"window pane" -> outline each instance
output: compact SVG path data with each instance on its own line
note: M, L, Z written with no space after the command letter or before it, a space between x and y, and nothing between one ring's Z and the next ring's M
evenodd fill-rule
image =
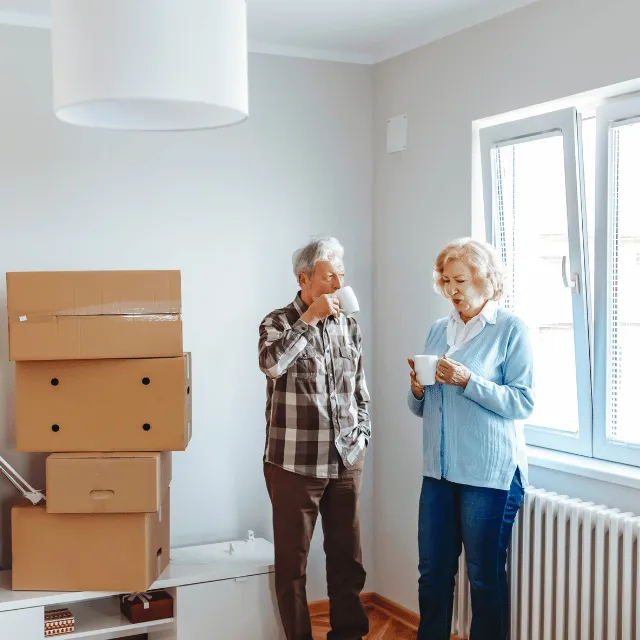
M640 169L640 124L635 123L613 129L611 133L611 198L610 209L611 249L608 309L611 325L609 352L610 369L609 373L608 414L608 437L625 443L640 444L640 430L638 415L637 395L640 383L640 257L640 181L638 177Z
M588 257L589 261L591 294L590 298L591 306L591 321L593 324L594 312L593 306L594 302L594 295L593 286L595 282L594 272L595 260L595 170L596 143L596 121L595 117L583 119L582 124L583 158L583 165L586 215L588 243Z
M504 305L523 318L530 330L535 356L536 403L534 414L527 422L536 426L577 433L579 429L572 302L572 292L562 284L562 258L569 255L563 144L562 136L554 136L501 147L493 150L494 183L494 219L496 223L496 243L501 251L508 277Z

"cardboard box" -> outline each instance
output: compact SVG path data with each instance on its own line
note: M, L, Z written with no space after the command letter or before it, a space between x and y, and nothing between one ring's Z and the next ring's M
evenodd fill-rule
M162 500L169 488L172 474L171 453L54 453L46 459L46 508L48 513L150 513L160 510Z
M158 590L140 594L140 593L120 596L120 609L122 613L131 623L136 624L172 618L174 614L174 606L172 597L166 590Z
M160 513L130 514L48 514L44 506L17 506L12 509L12 542L13 548L12 589L18 591L90 591L143 592L149 588L168 564L170 551L170 499L167 491Z
M190 353L177 358L167 358L89 361L16 362L15 413L17 449L23 452L148 451L180 451L186 449L191 436L191 362Z
M179 356L182 352L181 295L181 277L179 271L82 271L76 272L21 272L7 273L7 302L9 325L9 359L13 361L38 360L129 358Z

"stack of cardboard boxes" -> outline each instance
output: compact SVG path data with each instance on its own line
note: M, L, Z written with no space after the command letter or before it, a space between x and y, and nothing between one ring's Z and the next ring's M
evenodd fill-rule
M104 272L32 272L7 274L7 300L9 324L10 360L16 361L15 417L17 449L22 452L53 452L46 460L46 506L17 506L12 511L13 586L15 590L105 591L126 592L146 591L169 562L171 451L185 450L191 437L191 366L189 354L183 354L182 340L180 271Z

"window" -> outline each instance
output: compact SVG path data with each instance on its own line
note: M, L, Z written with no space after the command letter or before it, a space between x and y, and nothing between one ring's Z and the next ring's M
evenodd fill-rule
M527 442L539 446L640 466L640 421L635 415L634 390L640 390L640 178L640 98L608 103L594 117L583 119L575 107L480 130L486 237L500 250L508 277L503 304L523 318L529 327L536 360L536 409L525 425Z
M596 117L596 163L595 180L596 202L595 315L594 456L640 466L640 423L635 396L640 388L640 336L640 133L640 97L614 101L598 109Z

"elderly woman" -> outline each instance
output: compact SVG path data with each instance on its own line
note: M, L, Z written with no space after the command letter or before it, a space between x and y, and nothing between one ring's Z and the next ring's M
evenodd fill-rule
M509 629L509 595L506 571L507 550L514 521L523 497L526 480L526 455L523 439L517 436L515 421L526 419L533 411L533 377L532 356L527 330L522 320L497 305L503 290L503 273L498 256L490 245L470 239L454 241L440 252L434 266L435 289L454 306L450 316L434 322L428 333L424 353L439 356L435 384L424 387L417 380L413 359L409 360L411 381L408 403L411 411L423 419L424 469L419 511L419 587L420 621L418 640L448 640L452 621L454 583L462 543L465 549L471 588L472 616L470 640L505 640Z

